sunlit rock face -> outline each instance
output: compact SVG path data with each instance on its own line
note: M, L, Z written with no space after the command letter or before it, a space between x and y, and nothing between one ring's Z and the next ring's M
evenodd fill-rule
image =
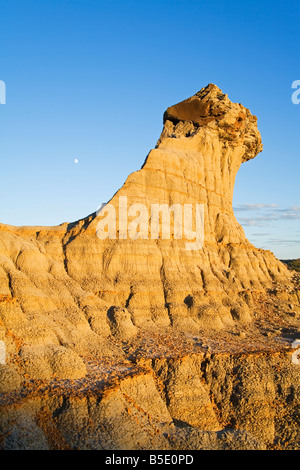
M54 376L77 379L86 373L83 357L123 356L123 351L114 343L114 338L130 341L143 329L158 327L197 333L201 329L214 329L221 330L251 324L258 296L276 294L274 286L279 284L286 293L281 300L293 303L294 309L298 309L299 302L293 286L291 272L270 252L255 248L247 239L233 212L232 201L235 178L241 164L255 157L262 149L261 138L255 117L243 105L233 103L216 85L208 85L190 98L168 108L164 114L162 133L154 149L150 151L141 169L129 175L123 186L108 203L116 215L111 238L99 233L99 228L107 215L108 207L79 221L54 227L15 227L0 225L0 332L12 364L17 361L18 367L12 370L18 384L23 374L35 378L48 378ZM175 213L170 210L170 220L161 217L157 231L153 234L153 208L159 206L181 210L181 234L175 222ZM184 224L186 207L191 216L189 230ZM202 208L201 218L197 219L196 205Z
M130 175L123 186L109 202L116 209L118 229L121 217L119 213L120 203L126 199L127 208L135 204L141 204L150 216L153 205L164 204L169 207L191 205L193 210L193 227L196 233L196 204L202 205L204 212L203 243L200 248L195 244L193 249L187 249L187 237L177 238L174 223L168 239L151 239L150 222L142 234L143 238L131 239L101 240L95 237L99 217L94 218L80 230L75 226L65 250L68 273L82 286L95 293L109 305L115 305L127 308L135 325L142 326L149 322L183 328L213 327L220 328L238 321L245 322L251 321L252 291L264 291L272 287L274 281L289 283L290 275L286 268L269 252L256 249L246 238L243 230L235 218L232 207L232 199L236 174L241 164L253 158L262 150L261 137L257 127L257 118L240 104L234 104L216 85L209 85L192 97L167 109L164 115L164 127L156 146L148 155L142 169ZM135 218L128 216L128 224Z
M0 449L155 449L164 450L217 449L299 449L299 426L296 418L299 408L300 371L295 360L300 317L299 294L300 276L290 271L270 252L255 248L247 239L233 212L232 201L235 179L241 164L255 157L263 149L255 117L240 104L235 104L214 85L208 85L190 98L168 108L164 114L162 133L154 149L150 151L141 169L129 175L123 186L101 210L81 220L54 227L16 227L0 225Z

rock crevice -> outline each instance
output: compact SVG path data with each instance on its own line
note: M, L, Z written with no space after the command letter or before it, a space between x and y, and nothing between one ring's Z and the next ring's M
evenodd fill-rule
M0 398L25 396L30 388L30 380L49 384L53 381L84 381L89 375L88 361L108 361L110 373L119 361L128 361L134 368L142 353L146 361L150 360L155 378L147 376L154 397L141 393L138 409L131 403L132 395L139 392L127 386L110 394L104 407L92 393L91 404L84 392L78 405L72 402L75 393L62 392L69 408L61 410L62 403L46 401L41 409L39 399L24 408L30 431L41 447L47 440L37 426L49 434L55 424L44 424L50 408L58 419L57 430L50 439L55 448L59 434L70 448L98 447L104 438L104 448L117 448L125 442L114 424L107 426L112 419L112 410L118 410L130 433L134 422L142 420L145 432L143 444L138 444L139 426L131 434L135 436L132 448L148 447L179 448L194 446L226 447L231 439L240 446L275 445L282 433L284 418L275 419L271 408L278 399L290 413L291 394L277 394L276 387L284 387L283 373L275 374L275 355L291 345L299 328L299 278L270 252L255 248L247 239L233 212L232 202L235 179L241 164L256 157L263 149L256 117L241 104L233 103L217 86L210 84L188 99L168 108L164 114L162 133L154 149L150 151L141 169L131 174L109 202L116 214L116 235L114 239L98 237L97 230L105 212L98 212L76 222L55 227L13 227L0 224L0 340L5 344L7 363L0 365ZM169 221L162 218L157 237L151 237L151 212L153 205L194 209L197 204L203 206L203 240L192 249L187 249L187 243L194 243L188 236L197 226L197 212L192 210L190 231L178 236L174 210L169 215ZM147 212L146 229L133 237L122 232L120 201L126 197L128 207L135 205L136 212L128 215L128 225L143 211ZM96 416L106 435L98 430L88 445L80 441L78 429L87 429ZM274 369L268 372L264 357L251 360L237 355L243 349L267 350ZM148 411L152 398L157 400L161 390L157 423L149 425ZM207 353L205 342L213 346L216 356L205 365L192 355ZM8 409L2 422L5 432L19 414ZM257 370L257 397L251 401L249 376L254 377ZM293 424L289 424L289 439L296 447L296 432ZM261 434L253 421L266 419L268 423ZM188 348L185 360L176 360L178 348ZM164 437L161 423L172 423L168 438ZM105 391L108 382L106 371L100 381ZM9 447L16 445L14 423ZM252 437L237 433L236 427L249 431ZM154 339L163 332L169 339L159 342ZM299 381L298 373L291 369L289 374ZM169 236L163 237L163 229L170 229ZM271 374L268 385L261 384ZM230 354L227 362L221 354ZM177 334L181 337L176 350ZM162 382L157 390L155 380ZM237 369L244 378L236 377ZM33 446L29 438L26 445Z

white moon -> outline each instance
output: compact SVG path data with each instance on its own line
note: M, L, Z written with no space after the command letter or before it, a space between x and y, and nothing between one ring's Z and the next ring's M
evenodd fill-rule
M77 164L79 162L78 159L74 159L74 163Z

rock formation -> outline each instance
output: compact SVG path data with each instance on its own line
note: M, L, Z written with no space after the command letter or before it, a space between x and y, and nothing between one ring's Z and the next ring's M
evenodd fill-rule
M65 223L56 227L16 227L0 225L0 339L6 350L6 360L0 367L2 448L130 448L172 449L211 448L280 448L285 441L290 448L299 448L298 422L285 416L295 416L298 405L299 371L291 361L291 344L298 334L300 309L299 278L270 252L255 248L247 239L233 212L232 201L235 179L241 164L255 157L263 149L256 119L242 104L235 104L214 85L208 85L190 98L167 109L164 115L164 127L156 146L148 155L141 169L131 174L122 187L102 210L74 223ZM179 234L173 210L168 221L161 216L153 237L151 213L156 206L190 209L190 230ZM117 217L113 237L98 235L110 207ZM201 243L197 245L197 204L203 208ZM124 222L121 210L126 200L128 219ZM129 226L139 227L132 236ZM183 211L180 221L186 221Z

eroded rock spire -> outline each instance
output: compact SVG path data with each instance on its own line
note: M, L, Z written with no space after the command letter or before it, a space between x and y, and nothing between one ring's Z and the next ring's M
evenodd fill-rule
M246 239L244 231L233 214L232 199L236 174L241 164L257 155L262 149L261 138L255 117L243 105L233 103L216 85L208 85L190 98L168 108L164 115L164 127L157 145L149 154L142 168L129 176L123 186L108 202L116 216L114 238L96 236L102 214L94 215L77 222L56 227L25 227L17 228L0 225L0 314L3 324L5 342L11 358L18 357L19 373L34 378L50 377L54 374L60 377L78 378L86 372L81 357L123 354L112 342L112 338L131 340L141 331L156 328L197 333L205 329L210 331L239 328L253 324L259 299L267 299L271 292L274 299L278 299L278 290L286 292L281 301L293 304L294 311L299 310L299 303L291 272L270 252L257 249ZM170 237L153 237L150 231L153 204L169 209L174 206L184 209L199 204L204 210L203 243L199 249L186 250L186 232L179 238L175 228L173 211L169 211ZM137 221L142 212L147 214L143 221L143 237L137 232L134 238L129 231L130 224ZM126 201L126 221L120 226L120 201ZM191 232L197 221L193 212Z

